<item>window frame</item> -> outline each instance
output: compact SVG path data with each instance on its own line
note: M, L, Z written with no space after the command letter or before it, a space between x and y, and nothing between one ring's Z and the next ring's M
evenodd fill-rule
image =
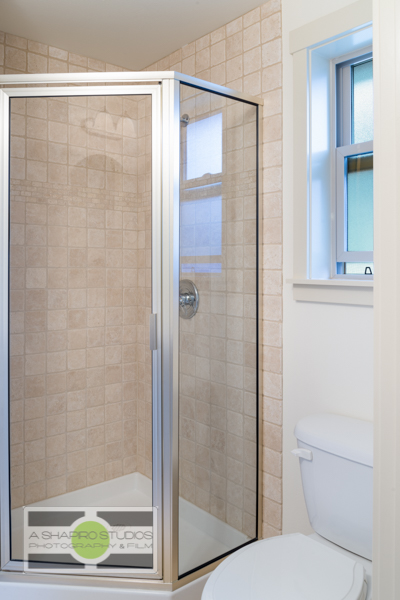
M333 196L334 202L333 213L335 217L335 231L336 235L332 236L332 257L331 278L336 279L360 279L369 280L373 279L373 275L367 274L342 273L338 272L338 263L354 262L373 263L373 251L348 251L346 242L347 218L346 185L345 175L346 159L357 154L373 154L373 140L361 143L352 143L352 67L369 61L373 59L372 47L368 47L346 55L338 57L332 60L332 89L334 90L335 100L332 118L332 134L331 138L334 143L334 166L333 170L334 186Z
M373 41L372 18L372 4L360 0L353 4L328 14L289 32L289 51L293 58L292 81L292 95L289 91L289 110L292 114L291 125L288 130L289 152L285 159L289 166L284 173L284 181L289 204L289 228L293 227L293 251L291 260L285 262L284 279L291 286L294 301L355 305L373 307L374 278L355 275L333 276L333 257L332 248L336 243L334 194L335 188L334 170L335 142L332 138L336 121L332 116L333 111L321 111L315 122L312 108L322 95L330 107L336 101L333 89L333 60L362 54L371 50ZM312 137L316 128L324 142L323 156L316 156ZM323 218L322 234L315 245L313 236L321 214ZM314 99L315 85L319 85L321 94ZM318 187L314 190L314 183L321 173ZM318 168L321 164L320 157L323 161L323 174Z

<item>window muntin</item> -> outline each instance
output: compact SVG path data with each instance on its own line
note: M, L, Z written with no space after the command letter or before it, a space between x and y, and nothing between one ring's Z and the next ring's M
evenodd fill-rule
M373 274L373 115L373 94L372 79L373 69L372 54L368 53L351 59L337 65L336 70L337 109L336 114L337 119L336 182L336 271L333 275L366 276Z

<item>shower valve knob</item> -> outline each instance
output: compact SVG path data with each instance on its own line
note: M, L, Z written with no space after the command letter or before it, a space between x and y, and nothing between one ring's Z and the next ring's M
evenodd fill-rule
M195 297L193 294L189 294L185 293L187 294L181 294L180 297L180 306L186 306L188 305L193 306L195 302Z
M193 317L196 313L198 309L199 303L199 296L197 288L193 282L189 280L180 280L179 299L179 306L180 316L185 319L189 319Z

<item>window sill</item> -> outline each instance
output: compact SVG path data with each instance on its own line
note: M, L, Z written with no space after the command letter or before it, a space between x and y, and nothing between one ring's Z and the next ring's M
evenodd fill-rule
M297 301L327 303L368 306L373 306L373 281L351 279L312 280L306 279L293 279L286 282L293 285L293 298Z

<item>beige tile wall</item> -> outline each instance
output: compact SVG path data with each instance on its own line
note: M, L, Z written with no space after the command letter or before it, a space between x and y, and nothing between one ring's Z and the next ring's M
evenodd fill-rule
M281 48L281 0L271 0L258 8L213 32L187 45L168 56L149 66L146 70L174 70L251 94L260 96L264 99L263 116L263 238L262 242L263 296L263 374L262 391L263 425L263 536L267 537L280 534L282 527L281 517L282 495L282 336L282 75Z
M0 73L8 74L19 73L63 73L68 72L125 71L127 70L118 66L94 59L68 52L68 51L6 33L0 31Z
M109 156L109 162L115 161L107 171L87 174L92 186L103 175L118 186L120 177L124 178L126 187L131 174L135 177L135 206L130 207L137 215L137 286L135 302L137 301L135 354L137 381L129 396L136 395L135 405L121 404L113 410L119 411L118 418L113 424L98 425L96 431L86 422L86 428L80 423L76 433L71 430L67 420L67 430L56 441L54 435L53 446L60 444L55 453L65 444L66 454L48 461L46 448L47 436L56 430L50 430L51 420L47 421L43 437L24 443L24 419L31 420L32 416L46 420L47 407L43 408L43 402L36 402L34 412L22 412L21 401L13 406L13 467L13 507L25 503L95 483L134 470L151 477L151 375L150 354L146 342L146 328L151 307L150 289L151 283L151 162L150 158L151 130L151 109L148 99L137 101L135 156L127 149L127 156ZM25 173L27 179L23 193L25 200L40 193L49 198L53 192L48 188L81 182L82 171L74 170L73 157L64 158L66 149L61 146L66 140L52 140L53 136L62 135L62 125L46 124L42 129L48 128L48 140L40 131L42 115L25 115L24 126L17 113L13 122L17 128L13 146L13 170L21 176ZM8 34L0 32L0 73L123 71L120 67ZM122 448L123 455L110 460L113 449L117 456L121 449L105 445L114 443L105 429L121 430L124 421L126 433L133 428L133 454L126 441ZM25 361L23 354L12 358L13 398L18 399L23 394L21 382L22 366ZM107 385L119 386L117 364L97 367L99 375ZM65 417L66 402L58 398L54 407L48 406L49 413L54 410L60 423ZM31 183L31 178L44 179L46 174L47 180L46 190L38 188L38 182ZM131 382L120 383L127 395ZM76 460L67 461L68 451L76 454ZM76 152L73 138L68 138L72 145L68 154ZM80 443L76 448L72 442L73 437L80 437ZM87 390L86 409L93 408L88 405L91 392ZM66 192L65 202L70 204L72 195ZM55 103L47 108L54 113ZM39 429L44 427L42 421L37 421ZM103 419L115 418L107 413ZM90 348L79 348L91 354ZM36 475L30 475L31 470L36 468ZM21 131L25 125L26 139ZM15 304L16 309L27 305ZM17 223L24 228L27 223ZM63 195L57 190L58 199ZM33 191L29 191L30 186L36 187ZM16 198L21 190L16 189ZM42 435L42 430L33 434ZM115 441L121 444L122 437ZM36 464L27 467L30 461ZM86 445L86 456L82 455Z
M11 106L11 409L12 506L19 506L74 490L138 470L151 476L151 431L148 424L151 393L151 365L146 336L150 309L151 253L149 190L149 177L138 176L139 130L145 147L149 118L144 97L91 97L12 99Z
M281 12L280 0L272 0L219 29L199 39L148 67L147 70L175 70L264 97L263 115L263 314L263 472L263 535L267 537L281 533L281 507L282 501L281 478L282 396L282 338L281 334L282 314L282 116ZM0 32L0 73L11 73L105 71L123 70L118 67L42 44ZM141 433L145 430L146 418L143 418ZM142 406L142 414L146 415L146 408Z

